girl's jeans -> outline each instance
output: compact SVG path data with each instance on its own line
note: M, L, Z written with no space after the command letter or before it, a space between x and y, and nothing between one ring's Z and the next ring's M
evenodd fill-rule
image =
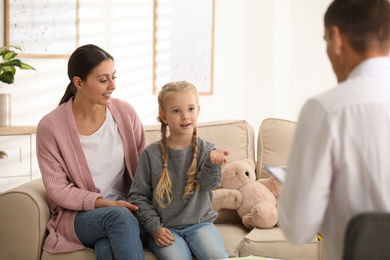
M97 260L109 260L114 259L118 260L125 259L133 259L135 260L144 259L143 247L140 237L140 228L137 220L130 212L123 208L117 207L105 207L88 211L84 211L77 213L74 223L76 233L78 238L84 245L95 249Z
M172 233L175 240L172 245L165 247L159 247L155 242L152 236L148 233L148 247L157 255L160 260L170 260L174 259L187 260L192 260L194 255L199 260L204 260L228 258L228 255L225 250L223 242L216 228L213 223L206 222L204 223L186 226L176 226L168 228Z

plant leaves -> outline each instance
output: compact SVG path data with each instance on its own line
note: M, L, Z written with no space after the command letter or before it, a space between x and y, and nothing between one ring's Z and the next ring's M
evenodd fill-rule
M14 75L16 72L16 68L13 66L0 66L0 70L1 72L5 72L9 71L10 72Z
M23 63L21 63L21 69L28 70L35 70L35 68L27 64Z
M2 47L1 46L0 51L1 56L3 53L4 52L9 49L12 48L22 51L21 47L14 45L10 45L6 46Z
M10 84L14 83L14 76L16 72L16 68L14 67L19 67L20 69L27 70L34 70L36 69L29 65L28 64L22 63L20 59L15 59L15 58L18 54L14 51L11 50L12 48L16 50L22 50L19 46L13 45L9 45L0 48L0 54L3 60L0 64L0 81L5 83Z
M14 74L12 72L8 71L5 72L0 74L0 81L4 82L5 83L10 84L14 83Z
M11 60L6 62L2 64L1 63L1 67L6 66L16 66L20 68L22 67L22 62L18 59L13 59L15 60Z
M3 60L6 61L10 60L16 57L17 55L18 54L13 51L6 50L8 51L5 51L2 55Z

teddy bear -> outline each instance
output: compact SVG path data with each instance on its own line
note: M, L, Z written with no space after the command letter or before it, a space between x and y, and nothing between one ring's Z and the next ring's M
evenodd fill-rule
M243 159L230 162L226 164L222 167L222 179L220 187L213 191L213 195L212 208L217 212L221 209L231 209L236 210L246 228L251 229L255 227L262 228L270 228L276 225L278 220L277 197L281 193L282 183L272 176L268 178L256 180L255 166L254 162L248 159Z

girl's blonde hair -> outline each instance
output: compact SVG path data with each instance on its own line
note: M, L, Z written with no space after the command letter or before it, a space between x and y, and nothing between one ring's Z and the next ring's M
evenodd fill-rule
M169 154L167 143L167 126L159 116L157 117L161 124L161 135L160 148L162 152L163 167L158 184L154 193L154 204L161 208L167 208L170 204L173 198L171 178L167 166ZM198 93L194 85L185 81L181 81L179 82L172 82L165 85L159 93L158 97L159 111L166 111L166 101L169 96L176 93L190 91L194 94L198 105ZM195 179L197 171L197 156L198 148L197 127L195 126L193 133L192 143L194 151L193 159L187 174L187 184L184 190L184 194L182 198L184 202L188 201L190 197L198 187L198 183Z

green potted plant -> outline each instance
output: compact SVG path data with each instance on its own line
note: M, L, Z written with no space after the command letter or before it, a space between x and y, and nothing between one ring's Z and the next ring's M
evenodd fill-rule
M0 54L2 58L2 62L0 64L0 82L8 84L14 84L14 76L16 72L16 67L26 70L36 70L31 66L24 63L19 59L17 59L17 55L16 50L22 50L19 46L12 45L8 45L0 48ZM3 92L0 96L0 126L11 126L11 94L3 94Z
M31 66L27 64L23 63L22 63L20 59L16 59L17 55L18 55L15 51L11 50L11 48L22 51L20 50L22 49L18 46L13 45L10 45L0 48L0 56L1 54L3 60L0 64L0 81L5 83L8 84L13 84L14 82L14 76L16 72L16 67L27 70L36 70Z

